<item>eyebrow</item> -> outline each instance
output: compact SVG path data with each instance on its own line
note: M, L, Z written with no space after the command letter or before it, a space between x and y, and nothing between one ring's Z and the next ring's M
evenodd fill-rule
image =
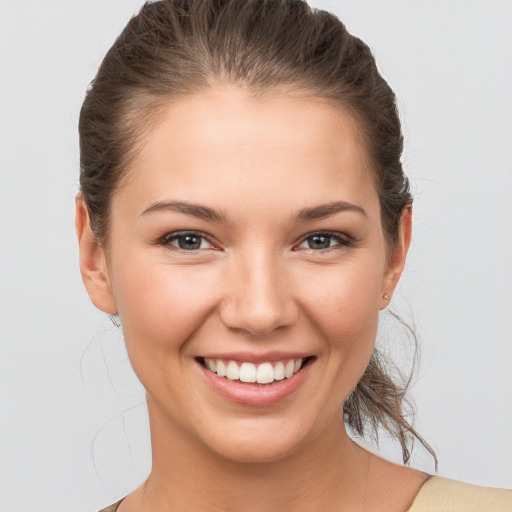
M325 218L345 211L352 211L361 214L365 217L367 217L366 211L361 207L353 203L342 201L338 201L319 205L314 207L301 209L295 217L295 222L300 222Z
M151 213L163 211L172 211L189 215L205 220L221 222L227 222L227 217L224 212L198 204L178 201L179 202L171 201L163 201L154 203L141 214L146 215Z
M190 215L204 220L228 223L227 215L222 211L199 204L179 201L161 201L153 204L141 214L144 215L162 211L171 211ZM338 201L301 209L294 216L294 221L298 223L306 221L321 219L334 215L341 212L350 211L355 212L367 217L366 211L361 207L355 204L344 201Z

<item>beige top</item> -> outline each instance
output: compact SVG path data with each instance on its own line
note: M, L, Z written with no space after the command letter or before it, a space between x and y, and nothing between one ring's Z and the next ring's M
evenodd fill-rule
M433 476L423 485L407 512L512 512L512 490L477 486L458 481L436 476Z
M407 512L512 512L512 490L484 487L469 484L437 476L433 476L423 485ZM118 507L122 500L104 509L99 512L116 512Z

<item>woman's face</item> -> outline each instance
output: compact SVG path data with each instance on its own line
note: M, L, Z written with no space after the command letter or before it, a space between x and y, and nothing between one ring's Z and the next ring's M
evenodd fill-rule
M400 242L391 257L386 250L378 200L365 153L352 118L326 102L280 94L255 99L236 87L222 87L170 104L162 119L145 137L136 161L112 201L108 255L88 236L90 261L83 255L82 269L93 302L104 311L119 313L131 362L147 393L152 420L169 432L181 432L188 440L225 457L241 461L274 460L294 452L340 425L342 404L364 373L374 346L379 310L388 304L382 295L392 292L402 269L408 240ZM88 266L104 277L87 279Z

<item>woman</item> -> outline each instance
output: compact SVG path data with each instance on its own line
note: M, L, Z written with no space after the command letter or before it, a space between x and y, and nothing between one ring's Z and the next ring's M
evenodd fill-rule
M132 366L146 390L151 429L153 464L151 474L141 487L107 510L123 512L150 510L320 510L324 511L511 510L512 499L507 491L481 489L452 482L391 463L361 448L348 437L346 426L361 434L381 425L399 440L407 463L411 436L430 449L403 416L403 392L387 374L374 348L379 311L387 307L403 270L411 236L411 194L401 166L402 138L393 92L377 71L373 57L364 43L348 34L338 19L324 12L312 12L303 1L168 1L146 4L109 51L83 104L80 121L81 153L81 192L77 199L77 227L82 275L93 304L107 313L119 316Z

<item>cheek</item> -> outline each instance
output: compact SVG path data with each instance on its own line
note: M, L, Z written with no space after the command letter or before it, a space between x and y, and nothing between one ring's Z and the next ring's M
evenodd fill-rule
M174 266L164 263L149 263L146 259L142 258L126 258L124 264L117 267L114 283L114 290L128 350L135 356L147 352L150 346L153 351L173 351L180 347L202 324L215 304L215 281L212 274L201 269L182 266ZM137 361L132 361L135 367Z
M379 310L378 306L379 302L382 274L382 266L377 262L371 265L362 265L358 262L334 269L325 269L325 275L310 280L307 296L308 309L316 320L317 325L325 334L328 339L335 344L350 340L357 340L365 333L372 333L376 330Z
M337 382L328 393L334 407L339 407L356 386L368 364L374 349L379 316L378 301L380 294L380 281L382 274L382 266L377 261L372 265L359 265L347 266L331 273L330 278L323 280L323 284L312 287L308 300L310 316L315 319L316 328L321 332L321 336L327 343L327 351L329 382ZM332 389L336 389L337 393L332 393Z

